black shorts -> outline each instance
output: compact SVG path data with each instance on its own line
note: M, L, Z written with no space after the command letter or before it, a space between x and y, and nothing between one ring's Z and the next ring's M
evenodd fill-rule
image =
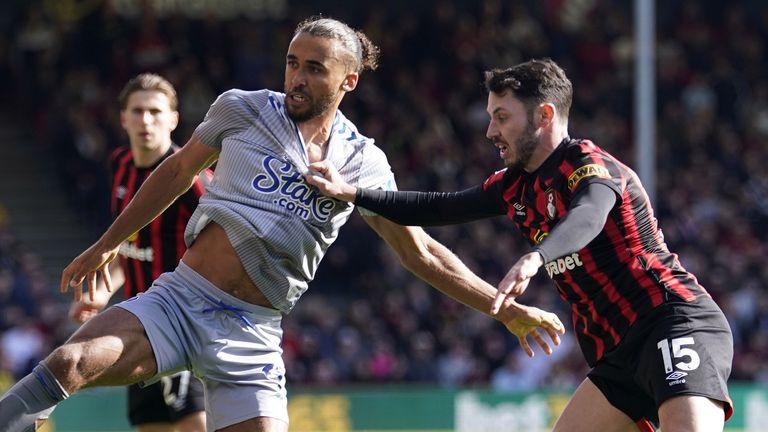
M129 409L128 414L130 425L135 426L150 423L174 423L189 415L197 412L204 411L204 398L202 382L196 378L187 370L176 374L165 377L155 383L145 387L135 384L128 387L128 403Z
M618 346L599 360L588 376L612 404L640 425L647 421L658 427L658 407L666 400L679 395L691 395L702 396L725 403L726 419L731 416L733 409L727 387L727 380L731 371L733 355L733 339L727 320L715 302L709 296L702 296L689 303L678 300L661 305L639 320L632 326Z

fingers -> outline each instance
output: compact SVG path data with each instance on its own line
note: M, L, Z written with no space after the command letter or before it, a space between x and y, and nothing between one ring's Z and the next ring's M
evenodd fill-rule
M328 171L329 167L329 163L327 161L323 160L323 161L314 162L310 164L309 163L308 169L309 167L310 172L313 171L318 172L324 174Z
M519 336L518 339L520 345L528 357L533 358L535 354L534 353L534 352L528 343L528 342L525 336Z
M553 353L552 349L546 341L539 333L539 332L534 330L534 331L530 333L530 335L540 347L544 352L545 354L550 355Z
M109 264L106 264L103 269L102 272L102 276L106 290L111 293L113 291L113 287L111 277L109 270Z
M551 328L547 327L546 326L545 330L548 334L554 345L559 346L561 341L558 332L557 332Z
M82 301L82 281L81 283L71 286L73 287L74 299L75 302L79 302Z
M97 273L95 272L89 272L87 276L89 299L92 303L95 299L96 281L97 277Z

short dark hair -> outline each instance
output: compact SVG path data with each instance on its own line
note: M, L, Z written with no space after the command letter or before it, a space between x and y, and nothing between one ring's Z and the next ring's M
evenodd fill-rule
M495 69L485 72L485 86L488 91L499 95L509 90L529 108L542 103L552 103L563 118L567 118L571 107L573 90L572 84L561 67L548 57L543 59L533 59L506 69Z
M164 94L168 97L171 110L176 111L178 107L178 99L176 91L173 85L163 77L157 74L149 73L142 73L128 81L119 94L118 100L122 111L127 107L128 100L131 94L137 91L156 91Z
M368 37L361 31L352 29L351 27L344 23L335 19L319 16L313 16L299 23L294 33L294 37L301 33L307 33L316 37L321 37L338 40L349 54L348 58L346 61L348 69L359 73L365 70L375 70L378 66L378 60L380 49L372 43Z

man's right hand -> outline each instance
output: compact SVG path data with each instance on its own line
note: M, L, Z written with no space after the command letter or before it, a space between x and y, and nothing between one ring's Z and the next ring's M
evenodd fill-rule
M119 246L107 251L103 251L97 242L72 261L63 271L60 283L60 291L65 294L71 286L74 291L74 301L79 303L82 299L82 285L85 280L88 284L89 294L90 301L94 301L97 284L97 275L101 275L105 287L108 292L113 292L113 286L109 271L109 264L118 254Z

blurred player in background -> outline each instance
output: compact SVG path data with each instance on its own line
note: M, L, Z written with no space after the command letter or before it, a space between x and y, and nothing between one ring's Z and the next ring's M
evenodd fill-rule
M171 135L179 121L177 93L171 83L159 75L146 73L135 77L126 84L119 95L121 125L128 135L130 145L117 148L110 157L111 187L110 206L113 219L119 215L154 169L164 160L180 148L172 142ZM120 260L111 261L109 271L113 288L123 286L126 298L130 298L143 291L164 272L173 271L186 249L184 242L184 228L204 190L205 174L159 216L124 242L119 249ZM133 384L128 387L128 416L130 424L142 432L205 432L205 413L202 383L187 370L168 376L145 387ZM85 298L72 303L70 317L79 323L83 323L103 310L117 289L108 290L103 279L99 279L93 299Z
M365 190L344 183L330 160L314 164L309 169L320 174L306 179L328 195L354 203L404 225L425 226L458 223L507 214L534 249L520 258L500 283L492 313L504 301L521 295L541 266L555 282L561 297L571 305L573 323L583 353L592 370L576 391L555 426L555 431L600 432L637 430L652 431L659 422L663 431L722 431L733 410L727 387L733 356L733 339L726 318L707 292L667 248L647 196L635 172L588 140L569 138L567 129L573 86L561 68L549 59L528 61L508 69L487 72L485 83L489 92L487 110L491 118L487 133L508 167L490 176L482 185L454 193Z
M152 381L175 371L190 368L204 381L208 429L230 432L288 431L288 420L284 365L281 355L282 315L290 312L313 278L318 265L355 206L319 195L303 180L309 164L326 158L341 168L343 178L361 188L394 189L394 177L384 153L337 109L344 96L356 88L361 71L376 68L378 50L365 35L334 19L312 18L299 24L288 47L285 68L285 94L269 90L252 91L230 90L220 95L184 147L163 161L101 238L63 270L62 292L72 287L78 301L84 279L92 291L99 273L109 286L108 267L124 241L156 217L195 182L197 174L218 159L215 175L187 226L185 237L188 248L175 271L161 275L147 292L112 307L86 322L72 338L50 355L0 399L0 432L16 432L29 427L69 394L85 387ZM474 274L451 252L419 228L404 227L368 212L362 212L366 222L390 245L408 270L452 297L476 309L489 313L497 290ZM543 328L556 345L563 327L556 315L518 304L509 298L496 316L532 355L526 339L530 335L547 353L552 350L538 331Z

